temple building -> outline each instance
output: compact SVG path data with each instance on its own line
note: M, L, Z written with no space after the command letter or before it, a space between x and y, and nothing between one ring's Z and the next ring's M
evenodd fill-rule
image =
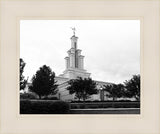
M60 99L65 101L76 100L75 96L73 93L72 96L66 88L70 85L68 85L68 81L71 79L76 79L78 77L86 78L91 77L91 73L87 72L88 71L84 69L84 57L85 56L81 55L82 50L78 49L78 37L75 36L75 27L74 29L74 33L72 37L70 38L71 40L71 47L67 52L68 56L66 58L65 56L65 61L66 67L63 73L56 77L55 78L57 82L58 86L58 90L57 97ZM97 83L97 87L99 90L98 94L94 95L91 96L90 100L104 100L106 99L104 91L101 90L104 85L112 84L113 83L109 83L100 81L93 80Z

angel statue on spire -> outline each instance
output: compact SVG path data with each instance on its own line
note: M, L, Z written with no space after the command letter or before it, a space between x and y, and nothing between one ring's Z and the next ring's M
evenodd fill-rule
M75 27L71 28L73 27L70 28L73 30L73 34L75 37L75 31L76 31Z

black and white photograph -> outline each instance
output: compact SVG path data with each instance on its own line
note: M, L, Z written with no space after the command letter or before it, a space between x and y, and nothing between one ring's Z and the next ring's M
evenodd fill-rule
M21 114L140 114L141 112L140 106L141 102L140 77L140 20L20 20L20 57L19 62L20 76L19 103L20 107L19 112Z

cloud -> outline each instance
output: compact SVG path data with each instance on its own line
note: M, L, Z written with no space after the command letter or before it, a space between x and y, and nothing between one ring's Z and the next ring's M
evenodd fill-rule
M104 81L108 81L118 83L130 78L134 74L140 73L140 20L23 20L20 24L20 55L24 60L27 63L25 69L24 73L26 77L29 76L30 78L35 74L39 67L45 64L50 66L54 72L58 75L62 73L65 69L65 63L64 59L67 55L67 51L70 49L71 45L70 37L73 35L72 31L69 27L76 27L76 35L79 37L78 42L78 48L82 50L82 55L86 56L85 57L84 62L85 69L92 74L93 79Z

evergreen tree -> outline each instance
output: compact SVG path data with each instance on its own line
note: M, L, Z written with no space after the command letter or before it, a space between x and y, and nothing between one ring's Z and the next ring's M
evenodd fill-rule
M56 89L58 85L56 84L55 79L55 73L53 72L52 71L50 67L45 65L44 65L41 67L40 68L33 77L32 79L32 83L30 87L29 87L31 91L36 93L39 96L40 100L42 96L47 96L51 94L55 94L56 93Z

